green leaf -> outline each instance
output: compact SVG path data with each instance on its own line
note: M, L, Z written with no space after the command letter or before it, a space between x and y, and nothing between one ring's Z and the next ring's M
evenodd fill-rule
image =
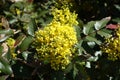
M35 31L36 27L35 20L33 19L32 18L28 24L28 34L32 36L34 36Z
M99 31L97 32L100 36L101 34L101 38L102 37L108 38L112 35L103 31Z
M93 32L94 28L94 26L95 22L93 21L88 22L86 25L83 26L83 32L85 35L89 35L88 34Z
M93 41L97 43L99 46L101 43L102 42L93 37L89 36L88 36L85 38L89 41Z
M5 34L10 35L14 33L12 29L8 29L6 30L0 30L0 34Z
M73 63L70 63L67 67L64 72L67 73L68 73L72 70L73 66Z
M111 20L118 23L120 23L120 18L116 18L114 19Z
M14 33L12 29L8 29L6 30L0 30L0 42L2 42L6 40L6 39L10 37L10 35L14 34ZM3 35L3 36L2 37L2 35Z
M0 57L0 71L6 74L10 74L9 75L13 73L12 70L11 66L9 64L4 58Z
M3 52L3 46L0 46L0 58Z
M106 25L109 21L109 19L103 19L99 21L95 21L97 22L94 24L96 30L98 30L106 26Z
M27 60L28 56L30 53L31 52L26 51L22 53L23 58L26 60Z
M83 47L82 46L83 40L80 40L77 45L78 51L78 55L82 55L82 51L83 53L85 51Z
M32 17L28 14L23 14L23 15L20 19L21 21L26 22L29 24L28 22L30 22L31 18Z
M0 38L0 42L2 42L9 38L11 36L6 36L2 38Z
M95 42L93 41L87 42L87 43L92 49L95 45Z
M23 2L17 2L13 4L10 6L10 11L14 11L16 7L17 8L22 9L26 6Z
M74 63L73 70L73 79L75 79L76 75L77 75L79 70L77 69L75 64Z
M12 16L13 14L7 11L4 11L4 13L8 16Z
M77 35L76 33L78 40L80 40L78 39L82 36L80 36L81 30L82 29L78 26L73 27L75 28Z
M98 57L96 56L92 56L87 59L87 60L91 62L94 61L94 62L98 60Z
M91 63L90 62L86 62L86 63L85 67L90 68L91 68Z
M12 24L19 21L17 20L19 19L14 18L16 19L12 19L8 22L11 24Z
M29 36L25 38L22 42L20 46L21 51L27 50L29 47L29 46L33 40L34 39L30 36Z
M120 5L114 5L115 6L120 12Z
M16 40L14 45L15 47L21 44L23 40L24 40L26 36L23 34L21 34Z
M42 10L39 15L39 17L45 17L45 15L50 11L46 10Z

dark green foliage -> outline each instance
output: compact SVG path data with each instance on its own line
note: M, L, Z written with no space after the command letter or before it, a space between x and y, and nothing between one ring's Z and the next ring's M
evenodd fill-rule
M1 0L0 3L0 80L120 80L120 64L119 60L117 61L111 61L107 59L107 55L106 55L100 51L100 45L104 42L105 38L109 38L114 30L107 29L106 26L110 23L119 24L120 22L120 4L119 6L120 1L118 0L75 0L75 6L74 4L75 9L71 8L78 14L78 19L79 25L75 27L77 33L78 43L75 45L76 51L71 62L66 68L65 70L60 70L56 71L52 69L51 70L50 64L45 64L41 61L38 60L35 56L36 51L33 45L34 41L35 33L38 29L42 29L49 23L50 23L53 17L51 14L51 8L54 4L54 0L28 0L21 2L12 2L9 0ZM16 58L12 57L11 48L6 44L6 40L9 38L13 38L15 40L14 47L14 51L17 55Z

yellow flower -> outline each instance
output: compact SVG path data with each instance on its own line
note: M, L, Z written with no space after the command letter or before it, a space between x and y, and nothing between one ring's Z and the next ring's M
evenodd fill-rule
M53 16L53 19L51 23L46 26L43 30L40 30L36 31L35 35L34 44L35 47L37 52L38 59L51 64L51 68L55 70L64 69L65 69L66 66L71 62L72 56L74 52L73 53L74 47L74 46L77 42L77 38L75 30L73 26L76 26L78 24L77 19L76 21L77 15L75 13L71 13L69 9L70 8L60 9L60 10L56 8L53 8L52 12Z
M21 13L20 9L16 9L17 16L18 15L22 14Z
M73 49L73 47L77 42L76 32L75 31L73 27L70 27L66 25L63 26L58 24L57 26L57 24L55 25L50 24L47 26L42 30L38 30L35 35L36 36L35 39L35 44L34 42L37 52L38 52L37 54L40 60L46 61L50 63L51 63L51 67L56 70L58 70L59 68L63 68L61 69L66 68L64 67L70 63L70 58L72 55L71 49Z
M11 38L8 38L7 41L6 40L8 47L9 45L10 51L10 52L13 58L16 58L17 54L16 55L15 50L14 43L15 45L15 40Z
M55 6L59 8L63 8L70 7L68 8L72 7L75 2L74 0L56 0L56 2Z
M108 53L108 59L109 59L114 61L120 59L120 28L118 28L118 30L116 32L116 36L111 38L106 39L106 40L104 44L104 46L103 44L101 48L103 52Z
M69 9L69 8L60 9L60 10L56 8L53 8L53 12L52 13L54 17L52 24L57 24L55 23L59 24L63 25L61 24L65 25L63 24L70 26L76 26L78 23L76 19L77 19L77 14L74 13L76 12L71 13Z

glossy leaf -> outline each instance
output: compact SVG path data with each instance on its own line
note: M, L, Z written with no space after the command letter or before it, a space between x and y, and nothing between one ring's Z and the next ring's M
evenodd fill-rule
M18 18L17 20L16 18L9 21L10 24L14 24L14 23L18 22Z
M14 33L12 29L8 29L6 30L0 30L0 34L5 34L10 35Z
M91 63L90 62L86 62L86 63L85 67L90 68L91 68Z
M99 31L97 32L100 36L101 34L101 38L102 37L108 38L112 35L108 33L103 31Z
M23 58L26 60L27 60L28 56L30 53L31 52L26 51L22 53Z
M106 26L106 25L109 21L109 19L103 19L99 21L95 21L97 22L94 24L96 30L98 30Z
M8 62L4 59L5 58L0 57L0 71L1 71L6 74L10 74L8 75L12 74L12 69Z
M92 49L95 45L95 42L93 41L87 42L87 43Z
M76 33L78 40L79 40L81 36L80 37L81 32L81 28L78 26L73 27L75 28L77 35Z
M83 32L86 36L87 35L95 30L93 30L93 28L95 23L96 22L93 21L89 22L85 25L83 27Z
M14 45L15 47L21 44L23 40L24 40L26 36L23 34L21 34L16 40Z
M0 38L0 42L2 42L9 38L11 36L6 36L2 38Z
M13 14L11 12L5 11L3 12L8 16L12 16Z
M21 18L19 19L23 22L26 22L28 25L31 19L29 14L23 14Z
M20 46L21 51L27 50L28 49L30 45L33 40L34 39L30 36L29 36L25 38L22 42Z
M83 40L80 40L76 46L77 46L78 50L78 55L83 55L81 54L85 51L83 47L82 46Z
M93 37L89 36L88 36L85 38L89 41L93 41L97 43L99 46L101 43L102 42Z
M32 36L34 36L36 25L34 19L30 19L32 20L28 23L28 34Z
M114 5L115 6L120 12L120 5Z

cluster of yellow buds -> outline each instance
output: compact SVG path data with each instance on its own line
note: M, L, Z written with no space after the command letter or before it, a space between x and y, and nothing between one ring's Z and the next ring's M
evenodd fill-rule
M65 69L65 68L70 62L71 61L74 49L75 49L74 46L77 42L77 39L76 32L73 26L76 25L77 25L77 20L76 22L77 15L74 14L76 13L71 13L67 7L66 9L62 9L60 10L56 9L54 10L56 11L52 12L54 17L52 22L45 27L44 28L43 30L39 29L41 30L36 31L35 36L34 45L36 49L38 58L43 61L46 62L50 63L51 64L51 68L55 70L64 69Z
M66 8L58 10L57 8L54 8L52 13L54 17L53 20L54 23L55 21L61 23L59 24L63 24L64 26L64 24L70 26L74 26L78 24L77 19L76 21L77 17L77 14L73 13L75 12L71 13L69 9L70 8Z
M59 8L60 8L63 7L61 8L72 7L73 6L74 0L56 0L56 5L55 6Z
M103 52L108 53L108 59L115 61L116 60L120 59L120 28L118 28L115 34L115 36L107 39L106 40L104 44L101 48Z
M15 52L15 48L14 43L15 45L15 40L11 38L8 38L6 42L7 42L7 44L9 47L10 48L10 52L13 58L16 58L17 54Z

